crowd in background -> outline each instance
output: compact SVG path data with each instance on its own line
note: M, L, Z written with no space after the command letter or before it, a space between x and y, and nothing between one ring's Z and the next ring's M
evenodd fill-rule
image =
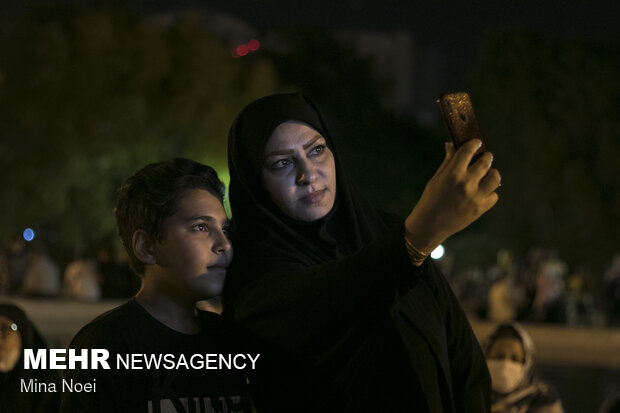
M585 268L571 269L554 250L534 246L524 256L515 256L509 250L500 250L497 255L497 261L486 268L476 267L461 269L451 268L450 256L439 261L454 291L467 313L476 318L498 322L512 321L556 323L576 326L589 325L606 325L620 328L620 252L607 265L603 278L603 302L597 302L588 281L590 277ZM140 284L139 278L134 275L126 262L117 259L111 248L102 247L91 257L79 257L70 262L62 269L49 254L42 243L28 243L20 236L15 236L3 249L0 255L0 295L18 295L30 297L60 297L85 301L95 301L108 298L127 298L136 293Z
M101 299L116 298L127 298L133 295L138 291L140 284L139 278L135 276L127 263L115 258L112 249L105 247L100 248L93 256L86 256L78 257L71 261L63 268L51 257L43 243L26 243L24 239L16 235L3 250L0 256L0 295L18 295L28 297L52 298L59 297L84 301L97 301Z
M508 250L500 250L497 255L497 261L487 267L473 267L451 271L449 259L442 263L453 288L466 312L477 318L493 321L504 321L513 320L525 322L538 322L564 324L575 326L597 325L620 326L620 253L616 255L606 267L605 272L601 277L603 281L603 290L602 299L597 300L592 288L590 275L585 267L571 269L555 250L538 247L534 247L522 256L516 256Z
M518 324L504 323L514 321L556 323L576 326L605 324L612 327L620 327L620 253L616 255L606 267L603 277L605 303L596 302L585 269L571 270L555 251L537 247L522 256L515 256L508 250L499 250L496 262L486 268L472 268L453 270L449 255L438 261L466 312L472 317L489 320L498 326L486 343L485 352L493 380L493 412L564 412L561 400L553 385L539 380L534 373L533 344L527 333ZM0 257L0 295L95 301L111 298L126 298L135 294L139 288L140 281L122 259L117 259L111 248L102 247L95 253L96 257L78 257L61 268L49 254L42 243L28 243L21 237L16 236L2 250ZM612 395L598 411L604 413L615 412L620 402L620 395ZM520 344L510 345L510 339ZM9 377L7 373L0 373L2 377ZM509 334L499 335L499 330ZM216 307L207 309L217 311Z

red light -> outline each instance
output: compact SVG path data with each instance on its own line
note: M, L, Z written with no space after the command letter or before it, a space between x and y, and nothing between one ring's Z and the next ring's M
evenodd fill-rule
M248 54L249 50L247 45L240 45L236 48L236 52L238 56L244 56Z
M259 49L260 47L260 43L258 40L254 39L250 40L247 45L249 50L249 51L253 52Z

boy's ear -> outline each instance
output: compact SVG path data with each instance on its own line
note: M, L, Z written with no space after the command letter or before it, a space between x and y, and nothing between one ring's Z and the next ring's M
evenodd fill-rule
M153 241L149 235L143 230L139 229L134 232L132 239L132 245L133 251L136 256L139 260L145 264L156 264L156 260L153 245Z

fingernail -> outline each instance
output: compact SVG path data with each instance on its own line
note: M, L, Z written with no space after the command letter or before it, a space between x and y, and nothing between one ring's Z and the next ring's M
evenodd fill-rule
M480 140L478 140L478 148L482 146L482 141Z

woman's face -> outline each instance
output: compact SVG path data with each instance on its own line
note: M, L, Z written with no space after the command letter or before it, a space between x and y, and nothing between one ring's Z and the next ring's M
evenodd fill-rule
M325 138L318 132L307 124L299 121L288 121L279 125L274 131L268 140L264 151L263 174L263 183L271 199L287 216L302 221L310 222L324 217L333 207L336 195L336 175L335 162L333 154L326 144Z
M18 361L19 360L22 348L21 336L16 325L13 320L0 314L0 372L4 373L13 370Z

